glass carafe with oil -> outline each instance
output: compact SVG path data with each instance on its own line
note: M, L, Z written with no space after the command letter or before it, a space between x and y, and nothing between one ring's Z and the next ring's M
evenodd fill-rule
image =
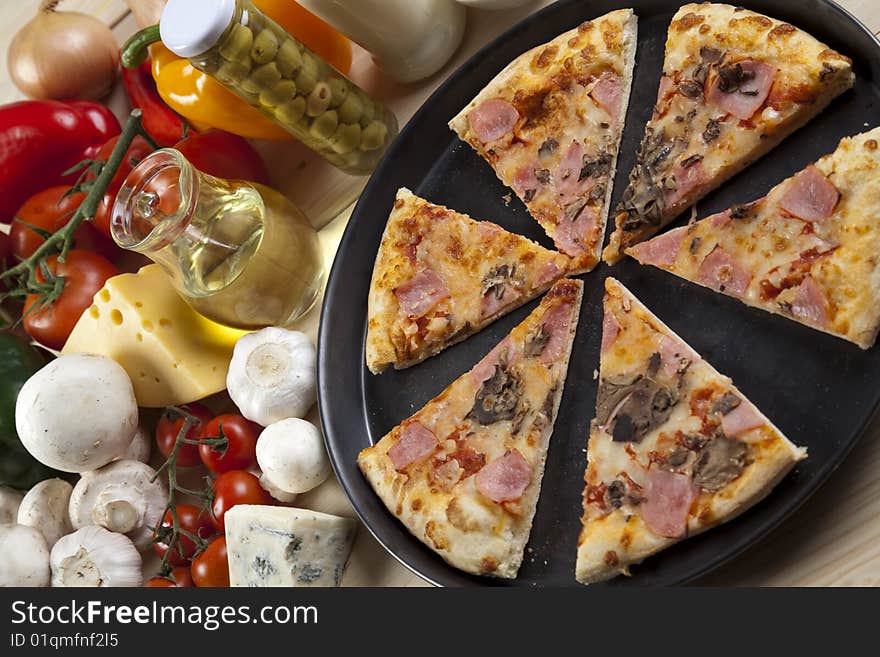
M118 193L112 215L111 226L113 238L121 247L141 253L163 266L181 295L197 312L221 324L244 329L289 325L308 311L317 297L323 273L322 258L316 233L306 217L286 198L272 189L255 183L219 179L198 171L175 149L162 149L144 158L129 175Z

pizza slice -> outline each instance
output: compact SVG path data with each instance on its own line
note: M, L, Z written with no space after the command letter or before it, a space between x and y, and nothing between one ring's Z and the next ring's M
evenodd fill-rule
M582 298L583 282L566 278L553 285L538 307L484 358L431 401L358 456L358 466L384 503L411 533L455 567L473 574L514 578L520 566L539 495L548 445L562 394Z
M614 278L605 279L604 315L595 419L591 423L583 505L582 529L578 540L576 578L584 585L627 573L629 566L681 540L735 517L764 497L796 462L806 457L805 450L792 444L732 383L698 355Z
M841 141L836 150L773 188L764 198L726 210L685 227L677 228L626 250L643 264L654 265L688 280L736 298L749 305L783 316L851 341L866 349L874 343L880 324L880 176L880 127Z
M567 256L544 248L526 238L506 231L494 223L474 220L467 216L429 202L400 188L384 232L374 266L368 300L368 325L365 350L367 368L376 375L392 364L397 370L409 367L472 335L496 319L544 292L570 268Z
M620 140L629 98L636 48L637 20L631 9L615 11L585 23L519 56L491 81L448 125L491 165L502 182L513 189L560 250L573 258L572 273L591 270L597 263L604 235Z
M652 236L677 215L764 154L823 110L834 98L854 84L850 60L796 27L739 7L708 3L685 5L679 9L669 27L663 69L657 99L625 191L617 208L616 225L602 258L612 264L621 258L625 249Z

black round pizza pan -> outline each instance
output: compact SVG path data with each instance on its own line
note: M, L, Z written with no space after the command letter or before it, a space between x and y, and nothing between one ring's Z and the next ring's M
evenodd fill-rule
M602 265L584 276L585 297L565 390L551 443L539 504L522 568L514 581L466 575L450 566L410 534L386 509L356 467L357 454L423 405L474 364L535 307L537 300L501 319L482 332L413 368L372 376L364 366L367 296L374 259L396 190L403 185L429 199L553 246L516 198L507 203L508 191L485 163L449 130L446 123L499 71L519 54L585 21L621 7L633 6L639 18L637 63L613 198L619 199L656 96L667 27L680 3L666 0L639 0L624 5L620 0L561 0L524 20L478 52L440 86L406 126L372 176L350 219L330 274L322 312L318 349L319 405L327 446L337 477L362 521L391 554L424 579L439 585L575 586L574 568L589 423L594 409L601 326L603 278L613 274L720 371L728 375L793 441L808 448L810 454L762 502L725 525L686 540L632 568L632 577L619 577L604 585L667 585L688 582L741 553L777 525L818 489L864 432L880 401L880 348L868 350L766 313L628 259L611 268ZM699 204L699 217L759 197L776 184L835 147L840 138L880 125L880 42L846 11L828 0L765 0L742 3L747 7L798 26L854 60L855 87L834 101L820 116Z

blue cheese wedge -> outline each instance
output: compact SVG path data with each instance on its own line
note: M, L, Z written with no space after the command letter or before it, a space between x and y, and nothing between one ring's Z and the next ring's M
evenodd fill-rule
M225 514L225 524L231 587L326 587L339 586L351 549L357 523L350 519L299 508L253 505L236 505Z

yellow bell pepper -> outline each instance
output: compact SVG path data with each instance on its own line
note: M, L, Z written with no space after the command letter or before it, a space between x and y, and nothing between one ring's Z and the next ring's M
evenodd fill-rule
M196 69L185 59L179 58L160 43L154 43L149 48L153 75L159 95L170 107L189 121L196 129L217 128L248 138L274 140L293 139L292 135L258 110L248 104L210 76ZM351 66L352 52L349 40L292 0L252 0L259 9L340 71L347 74Z

